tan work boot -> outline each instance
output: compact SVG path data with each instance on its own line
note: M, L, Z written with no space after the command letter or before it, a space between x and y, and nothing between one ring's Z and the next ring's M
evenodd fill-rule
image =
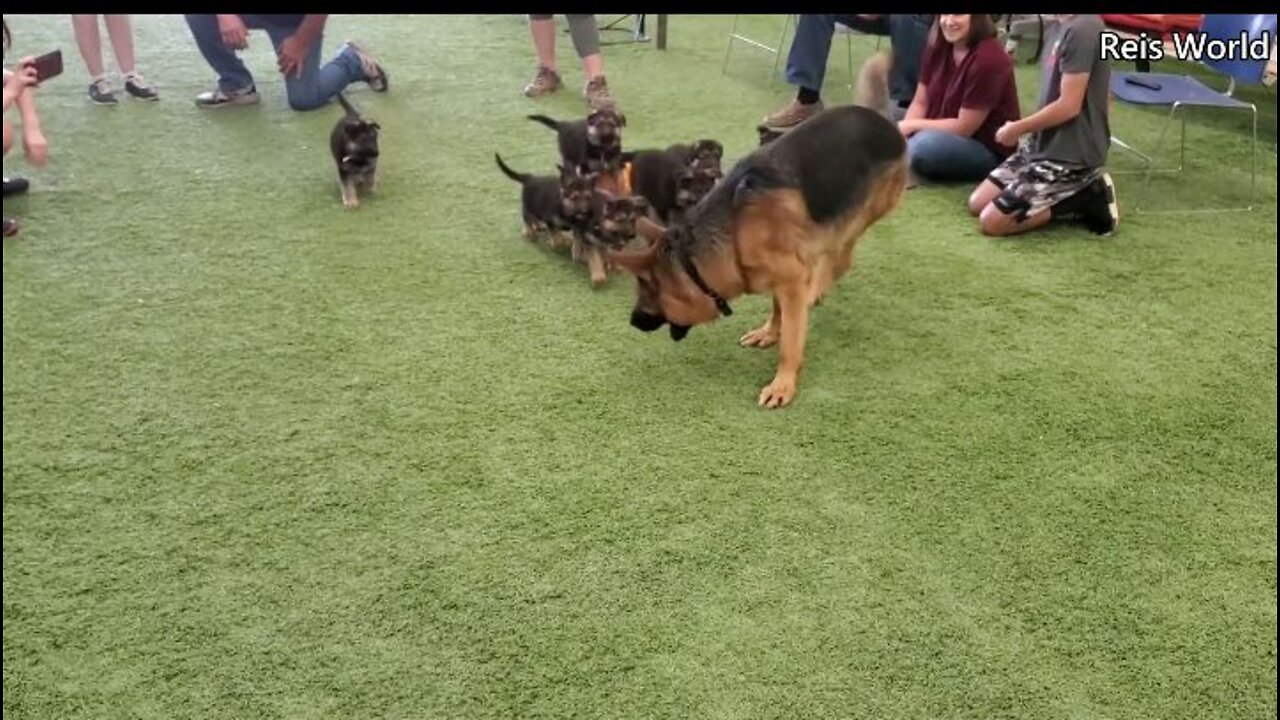
M802 104L794 98L785 106L765 117L764 124L770 128L789 128L794 126L814 115L822 111L824 107L821 101L808 105Z
M527 97L537 97L553 93L563 86L562 80L554 70L540 66L531 82L522 90Z
M614 108L616 104L609 92L604 74L588 80L582 93L590 109L595 110Z

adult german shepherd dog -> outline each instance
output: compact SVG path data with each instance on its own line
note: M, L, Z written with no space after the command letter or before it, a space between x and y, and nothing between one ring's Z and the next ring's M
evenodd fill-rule
M636 275L637 297L630 324L647 333L669 324L671 338L681 341L692 327L732 313L728 301L744 294L773 294L773 311L765 324L741 337L741 346L766 348L780 342L780 359L774 379L759 393L759 405L770 408L785 406L795 397L807 334L809 310L851 266L854 245L867 228L896 207L904 192L907 174L906 143L897 128L877 112L857 106L843 106L823 111L739 161L729 174L679 222L665 228L642 218L636 228L651 243L646 250L609 252L611 263Z

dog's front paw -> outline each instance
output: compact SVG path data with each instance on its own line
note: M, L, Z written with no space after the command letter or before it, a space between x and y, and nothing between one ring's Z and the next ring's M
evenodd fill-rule
M359 201L353 198L349 199L344 197L343 202L343 207L349 210L359 208Z
M778 342L779 335L776 329L767 324L759 328L749 331L740 338L740 345L744 347L769 348Z
M782 407L790 403L794 398L797 391L795 379L775 377L773 381L761 391L758 402L759 406L772 409Z

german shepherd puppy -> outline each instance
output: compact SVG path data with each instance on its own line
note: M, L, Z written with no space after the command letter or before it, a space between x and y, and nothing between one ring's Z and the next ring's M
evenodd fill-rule
M344 110L344 116L338 120L331 132L330 147L337 169L343 204L347 208L359 207L359 190L373 191L377 186L377 165L379 154L379 124L364 118L340 92L336 97Z
M681 340L692 327L732 313L727 301L743 294L773 294L773 311L766 323L741 337L742 346L765 348L780 342L780 360L774 379L759 393L758 404L771 408L785 406L795 397L808 328L809 310L851 266L854 245L868 227L895 208L903 195L907 175L906 144L896 126L874 111L853 105L825 110L739 161L724 179L678 223L666 228L641 219L636 230L653 243L643 252L610 252L607 260L637 276L637 297L630 324L649 333L669 323L672 339Z
M692 206L706 192L723 173L719 167L724 148L715 140L702 140L692 145L676 144L662 150L642 150L622 152L623 163L630 163L630 192L648 199L659 221L670 223L674 211Z
M596 178L590 175L583 175L574 170L559 167L560 176L535 176L514 171L495 152L495 161L502 172L522 186L522 214L524 225L524 237L530 241L544 236L554 242L558 233L567 233L590 220L594 211L595 202L592 189Z
M583 120L559 121L544 115L529 115L528 118L557 131L559 148L565 167L578 168L585 172L608 173L617 172L621 166L622 138L621 130L626 124L625 116L612 109L606 108L593 111Z
M595 190L593 194L592 213L589 220L577 223L575 229L572 256L576 261L585 261L588 266L591 280L594 285L600 286L608 279L608 266L604 254L607 249L623 249L636 235L636 221L645 216L649 208L648 202L643 197L616 197L607 192Z

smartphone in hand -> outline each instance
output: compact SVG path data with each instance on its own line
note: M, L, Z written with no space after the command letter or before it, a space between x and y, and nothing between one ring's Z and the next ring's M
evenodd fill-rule
M48 79L58 76L63 72L63 67L62 54L60 50L56 50L33 59L33 65L36 70L36 75L37 83L41 83Z

